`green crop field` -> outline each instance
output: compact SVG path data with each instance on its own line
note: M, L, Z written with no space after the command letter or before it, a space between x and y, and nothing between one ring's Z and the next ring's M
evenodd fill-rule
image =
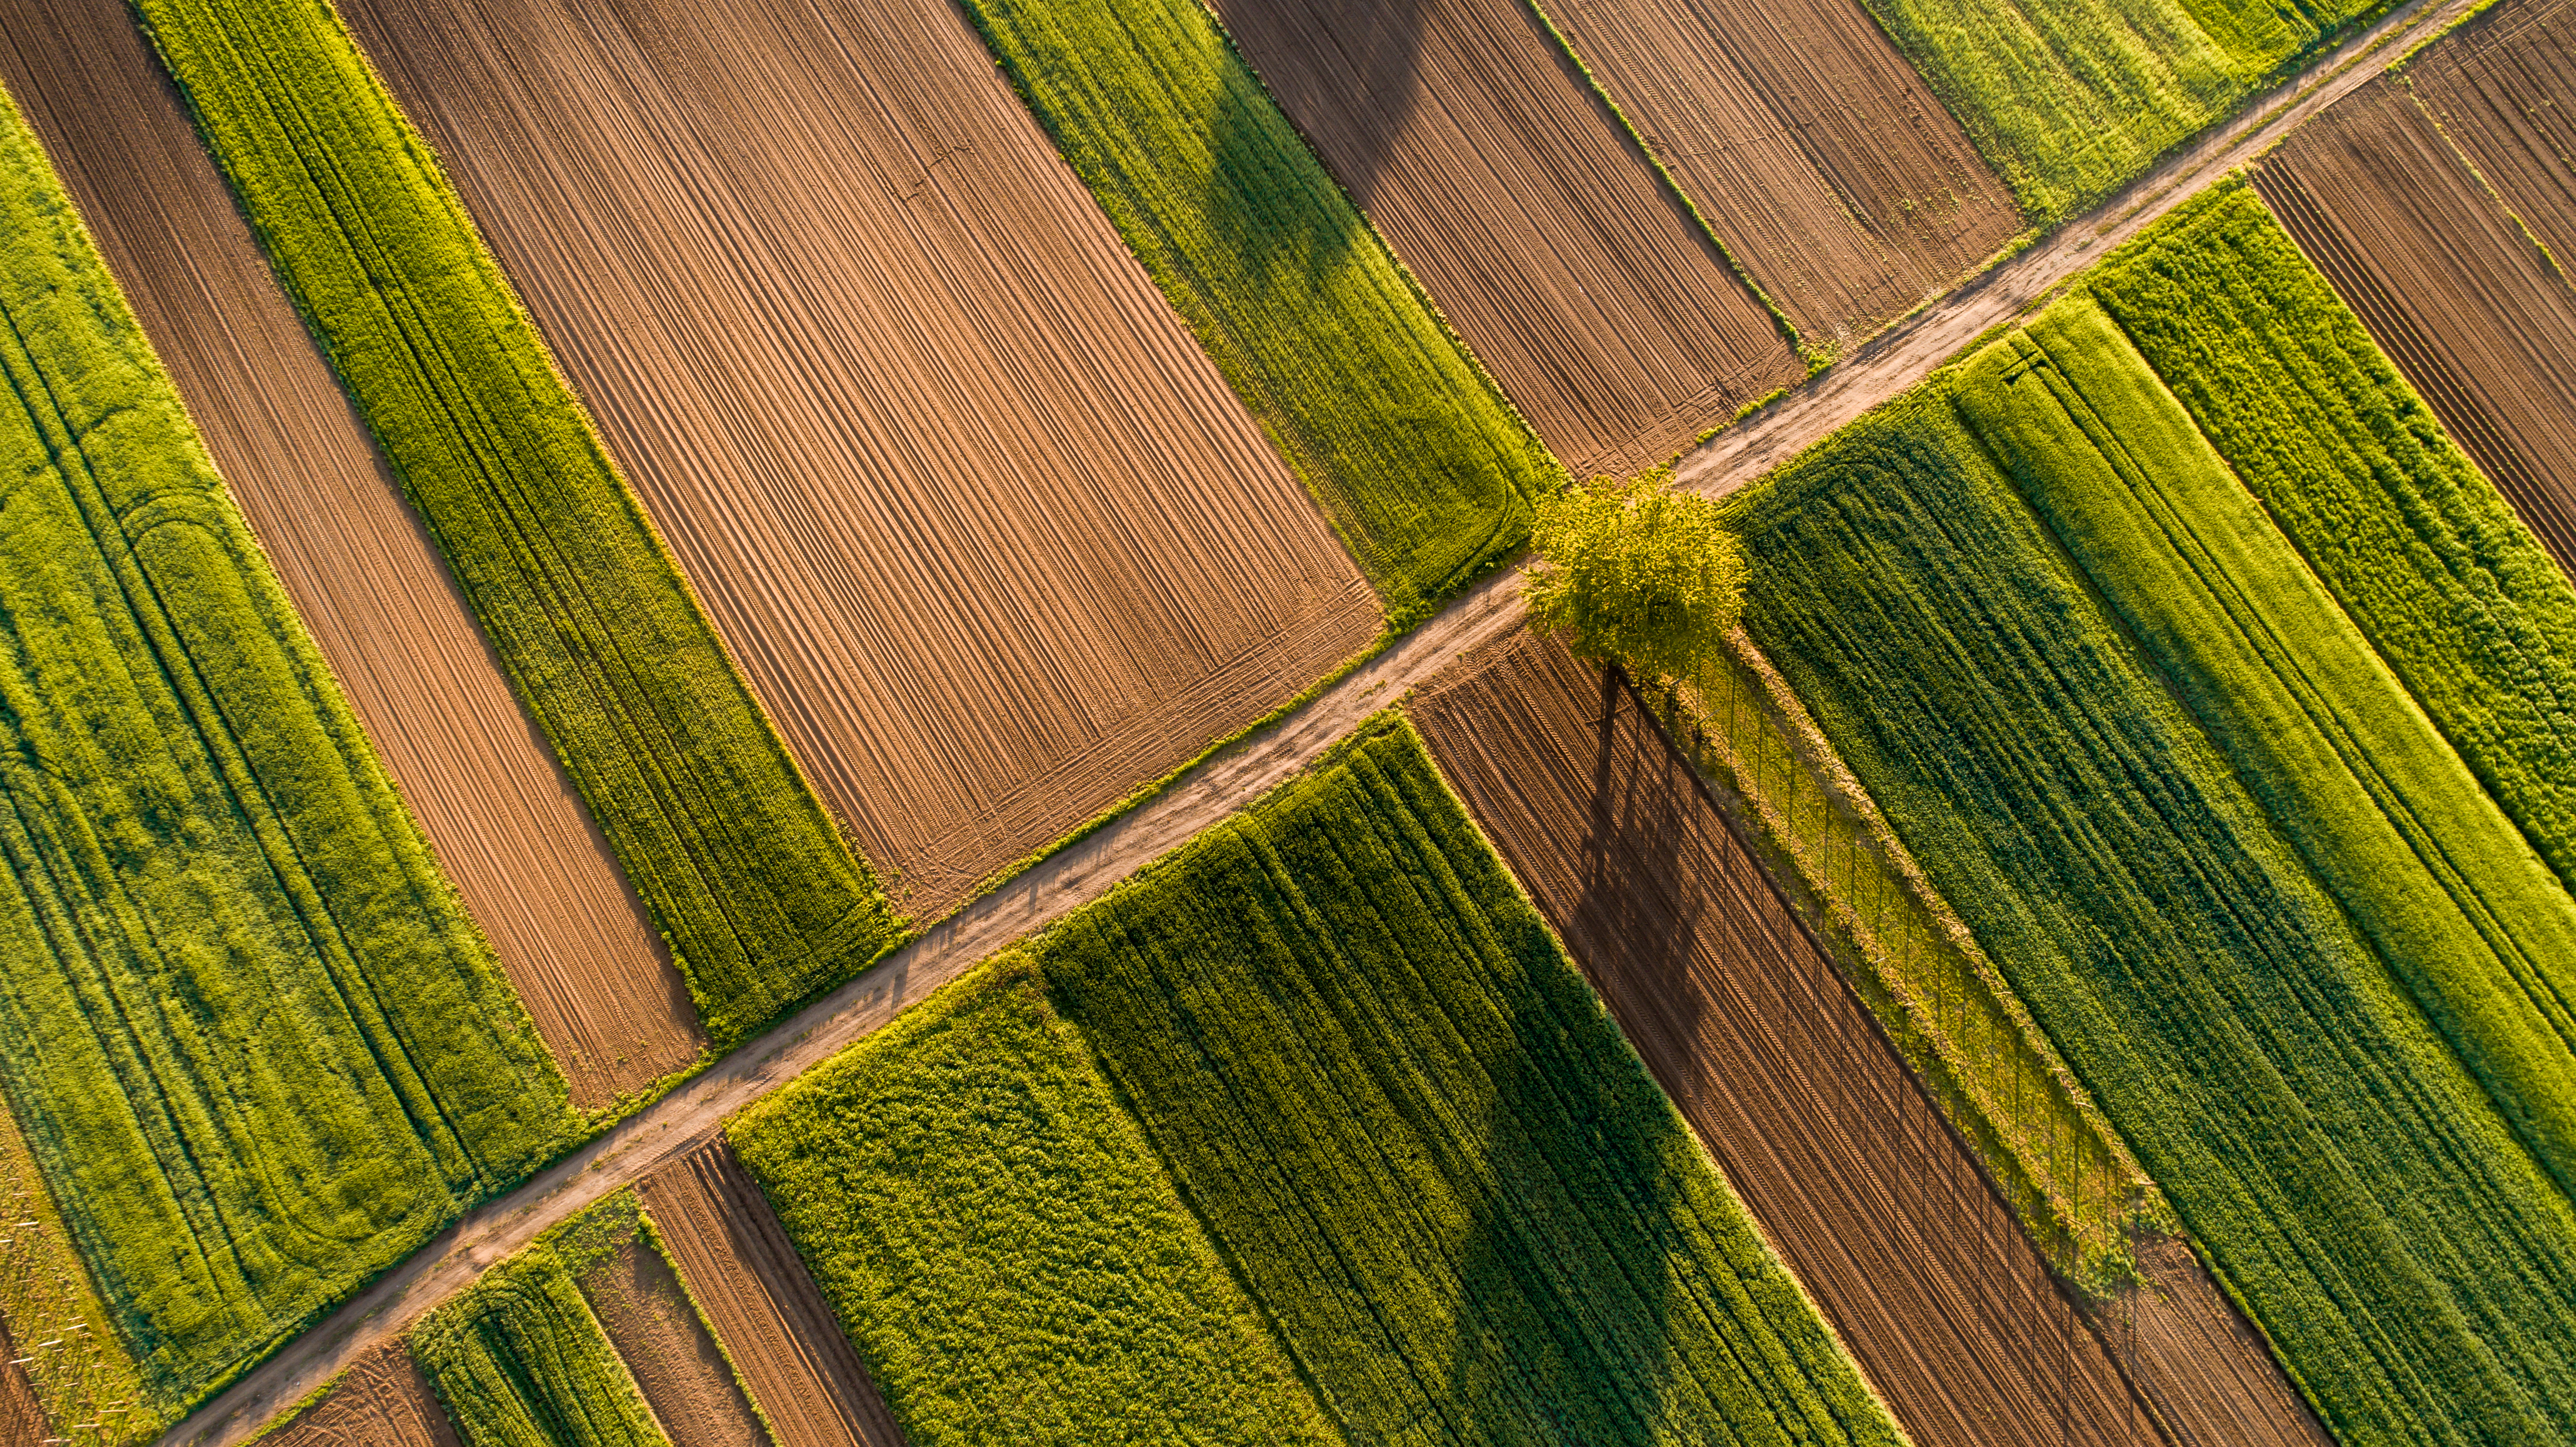
M576 1274L636 1228L634 1194L624 1191L564 1224L491 1270L428 1316L410 1333L410 1347L467 1447L670 1447L576 1283Z
M2042 225L2069 217L2138 176L2171 147L2226 114L2245 97L2285 74L2343 30L2388 8L2390 0L2304 0L2280 5L2245 0L1864 0L1885 30L1961 123L1987 164L2008 184L2027 219Z
M361 734L43 155L13 106L0 100L0 362L15 404L0 412L0 860L0 1084L150 1400L164 1417L202 1400L481 1200L555 1155L575 1129L564 1082Z
M898 929L883 891L848 847L739 675L437 165L325 0L141 0L138 13L262 242L443 552L507 669L672 947L712 1038L730 1045L803 998L852 974L888 946Z
M2552 1441L2576 1436L2576 1211L2309 870L1953 409L1954 370L1877 410L1729 504L1750 559L1746 624L2159 1184L2318 1411L2345 1443Z
M2122 328L2496 800L2562 880L2576 880L2576 587L2458 447L2250 188L2232 182L2183 208L2096 269L2086 285Z
M1316 497L1402 627L1525 544L1531 499L1558 476L1557 466L1261 86L1197 0L970 0L966 6L1023 97L1142 262Z
M730 1129L739 1155L769 1195L915 1447L998 1441L1075 1444L1115 1441L1322 1443L1339 1440L1174 1191L1158 1162L1025 961L1012 956L981 971L747 1113Z
M1063 925L1033 949L1059 1007L1081 1030L1189 1202L1335 1420L1357 1439L1416 1442L1784 1440L1892 1443L1894 1430L1583 979L1438 777L1409 724L1386 726Z
M2576 983L2576 905L2109 317L2087 296L2063 300L1968 363L1955 394L1962 413L2255 792L2301 854L2561 1183L2576 1183L2576 1029L2564 992Z

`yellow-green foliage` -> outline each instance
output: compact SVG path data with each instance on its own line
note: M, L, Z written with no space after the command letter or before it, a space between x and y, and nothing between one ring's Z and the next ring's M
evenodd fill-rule
M2144 172L2163 153L2232 109L2238 101L2291 69L2348 25L2389 7L2385 0L2047 0L1865 0L1886 31L1958 119L1984 159L2010 187L2027 219L2044 224L2072 215Z
M1591 991L1439 778L1409 725L1382 728L1072 919L1032 948L1060 1011L1080 1028L1192 1207L1336 1422L1353 1440L1415 1443L1896 1442L1895 1430Z
M1696 677L1719 652L1741 609L1743 567L1739 549L1710 499L1674 490L1668 467L1625 482L1604 476L1563 489L1541 501L1532 535L1538 562L1523 585L1533 625L1565 634L1577 656L1619 663L1646 680Z
M798 772L571 393L438 166L324 0L141 0L137 10L262 241L456 575L509 673L671 945L711 1036L726 1045L875 958L896 933L889 904Z
M856 1343L913 1447L988 1442L1083 1444L1122 1441L1321 1443L1339 1440L1192 1218L1074 1031L1057 1016L1027 961L1006 956L744 1115L730 1133Z
M2089 297L2075 296L1985 349L1967 366L1957 393L1962 412L2245 778L2313 870L2409 988L2538 1155L2565 1182L2576 1183L2576 1028L2567 1001L2576 984L2576 906L2120 331Z
M2328 1424L2346 1444L2551 1442L2576 1439L2576 1213L2423 1014L2278 833L2245 784L2059 550L2057 542L1953 410L1947 372L1840 432L1729 505L1747 543L1747 630L1795 689L1941 894L1956 909L2158 1184Z
M154 1437L168 1424L143 1386L131 1354L99 1300L31 1154L4 1104L0 1101L0 1325L7 1331L8 1357L26 1359L22 1369L52 1435L66 1438L75 1447L111 1447Z
M635 1228L633 1196L623 1192L488 1271L479 1281L426 1317L410 1336L410 1347L467 1447L671 1447L574 1281L574 1273Z
M1314 494L1400 624L1410 622L1521 547L1532 499L1559 477L1557 466L1292 127L1198 0L969 0L965 7L1067 160Z
M563 1080L373 756L36 144L11 107L0 106L0 378L0 694L0 1082L157 1411L193 1405L417 1247L469 1205L516 1181L562 1147L574 1125Z
M2176 213L2088 276L2087 288L2116 320L2363 633L2562 880L2576 879L2576 588L2489 481L2482 477L2249 187L2230 182Z

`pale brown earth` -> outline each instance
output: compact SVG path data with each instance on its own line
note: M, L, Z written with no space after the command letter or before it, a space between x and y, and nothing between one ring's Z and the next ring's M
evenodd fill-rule
M353 0L341 8L411 118L424 130L756 691L867 859L898 876L898 902L922 919L942 915L976 886L1297 693L1371 641L1378 602L1319 512L1019 102L949 0Z
M1214 0L1213 7L1275 97L1549 447L1577 476L1661 462L1752 399L1799 379L1804 369L1775 324L1522 0Z
M40 1404L22 1367L12 1364L19 1355L11 1338L5 1321L0 1321L0 1443L12 1447L27 1447L51 1435Z
M2333 1447L2333 1439L2273 1363L2267 1344L2219 1289L2183 1239L2153 1236L2134 1243L2143 1284L2094 1312L2098 1329L2180 1440L2208 1444L2276 1444L2280 1447Z
M683 980L545 740L521 709L442 560L286 297L122 0L0 0L0 74L35 128L241 506L382 760L565 1071L576 1103L595 1109L688 1065L706 1043Z
M2363 86L2295 134L2253 173L2259 192L2410 383L2560 562L2576 571L2576 294L2451 145L2400 76ZM2437 70L2445 41L2417 66Z
M1959 126L1856 0L1774 0L1757 6L1722 0L1547 0L1543 7L1738 260L1811 341L1845 343L1872 332L1963 277L2022 229L2011 195L1978 158Z
M228 1447L375 1343L388 1338L547 1228L711 1142L726 1120L878 1029L1008 945L1068 916L1171 850L1310 766L1374 714L1445 670L1457 657L1522 625L1519 573L1493 575L1273 726L1205 762L1147 800L965 907L880 963L496 1201L488 1203L204 1406L162 1439L166 1447ZM1689 454L1680 471L1686 487L1722 496L1913 384L1971 339L2038 302L2058 284L2228 171L2247 164L2291 126L2370 77L2365 62L2457 16L2476 0L2411 0L2182 152L2113 201L1895 327L1782 402Z
M675 1447L769 1447L769 1441L722 1352L699 1319L670 1264L641 1239L633 1239L582 1273L577 1282L618 1355L628 1368L651 1411Z
M742 1170L728 1143L719 1138L645 1177L639 1186L644 1208L744 1378L744 1384L776 1430L779 1447L902 1447L903 1439L875 1385L756 1183Z
M2504 0L2418 57L2408 69L2409 82L2455 146L2474 164L2484 181L2563 266L2576 261L2576 6L2565 0Z
M458 1436L425 1377L404 1344L396 1339L377 1346L353 1364L326 1396L282 1428L261 1439L264 1447L460 1447Z

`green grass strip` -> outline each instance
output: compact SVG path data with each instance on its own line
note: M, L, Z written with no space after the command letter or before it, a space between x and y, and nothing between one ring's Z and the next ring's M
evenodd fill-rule
M2562 880L2576 880L2576 588L2494 487L2476 469L2251 189L2233 181L2179 211L2099 268L2086 283L2422 707Z
M1956 396L1968 420L2279 823L2306 862L2405 983L2537 1155L2565 1183L2576 1183L2576 1036L2566 991L2576 984L2576 905L2110 318L2082 295L2060 302L1968 363Z
M2011 189L2027 220L2044 225L2071 217L2143 173L2167 152L2303 62L2352 26L2390 8L2388 0L2005 0L1864 0L1885 31L1959 121L1984 160Z
M1769 1441L1894 1443L1896 1431L1577 971L1438 777L1411 728L1383 727L1061 926L1032 949L1059 1009L1079 1027L1191 1206L1338 1425L1354 1440L1418 1443Z
M672 947L712 1038L733 1044L798 1001L857 972L895 937L896 923L879 885L850 850L739 675L425 144L405 121L327 0L139 0L138 12L266 249L447 559L513 680Z
M2277 832L2262 808L1952 408L1953 371L1860 420L1729 505L1749 557L1746 625L2146 1167L2328 1425L2345 1444L2576 1441L2576 1212L2421 1011Z
M410 1346L466 1447L671 1447L574 1280L577 1272L633 1234L636 1217L632 1192L621 1192L500 1264L424 1319L410 1335Z
M18 112L0 109L0 653L0 1083L156 1409L172 1416L223 1386L480 1200L516 1182L559 1151L575 1128L563 1079L391 785L191 427L180 401Z
M193 1407L480 1201L554 1157L575 1129L562 1078L341 697L26 123L0 102L0 697L0 959L0 1083L156 1409Z
M1125 240L1316 498L1402 628L1517 552L1526 541L1531 500L1560 475L1558 466L1279 109L1205 8L1194 0L966 0L965 7L1018 90Z

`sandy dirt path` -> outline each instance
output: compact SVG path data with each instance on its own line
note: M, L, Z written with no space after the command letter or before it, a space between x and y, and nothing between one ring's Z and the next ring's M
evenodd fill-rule
M2255 173L2263 197L2404 375L2564 568L2576 572L2576 291L2517 223L2517 215L2554 249L2576 241L2576 187L2563 146L2574 136L2567 113L2576 103L2576 9L2562 0L2508 0L2416 60L2402 81L2383 78L2345 98L2283 145Z
M0 75L26 112L241 506L384 763L569 1078L575 1103L595 1109L686 1066L705 1044L685 984L543 737L523 712L444 564L274 276L122 0L0 0Z
M1729 248L1810 340L1840 345L1867 334L1963 277L2023 228L2009 191L1982 163L1959 126L1857 0L1777 0L1757 6L1721 0L1543 0L1547 11Z
M893 956L508 1195L478 1210L163 1437L165 1447L237 1444L274 1414L552 1224L712 1140L728 1117L835 1054L1010 943L1053 923L1304 768L1354 728L1471 649L1507 634L1524 619L1516 572L1492 577L1275 726L1206 762L1159 794L961 910ZM1914 382L1979 332L2014 315L2098 255L2105 236L2131 234L2211 180L2247 162L2289 124L2377 73L2357 56L2379 56L2406 35L2457 13L2475 0L2414 0L2266 100L2285 103L2241 118L2096 214L2054 235L1995 276L1942 301L1749 423L1686 458L1684 473L1703 492L1729 492Z
M342 12L412 120L424 131L748 679L818 788L915 918L937 918L978 884L1313 683L1377 633L1378 602L1312 502L946 0L349 0Z
M1658 462L1752 398L1797 380L1803 370L1778 328L1521 0L1217 0L1213 7L1275 97L1549 447L1577 476Z

